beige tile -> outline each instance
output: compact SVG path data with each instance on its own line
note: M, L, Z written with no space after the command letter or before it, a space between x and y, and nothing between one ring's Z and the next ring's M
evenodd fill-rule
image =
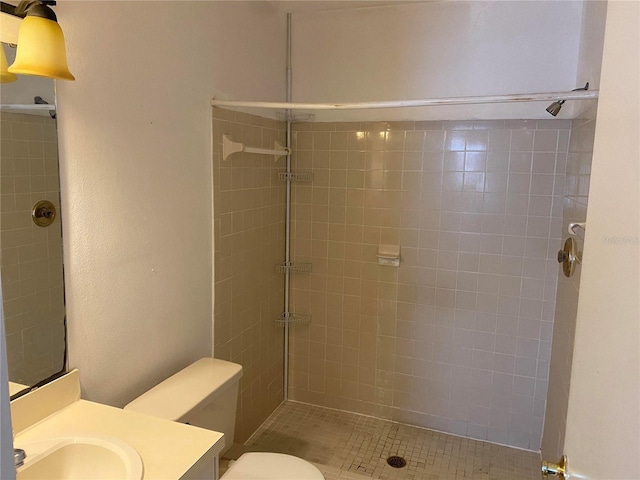
M536 130L535 134L534 145L534 150L537 152L556 152L558 145L558 130Z
M559 145L561 136L549 123L539 132L535 121L446 123L446 131L441 122L396 124L297 124L295 138L297 168L314 168L314 183L294 187L294 251L313 260L313 274L293 277L295 306L308 308L318 330L307 330L307 341L298 345L302 352L319 361L322 354L333 360L325 364L307 362L299 367L300 374L313 370L320 378L301 377L290 393L302 399L429 424L429 415L445 415L429 425L500 441L537 442L535 431L509 438L509 417L504 425L490 424L487 412L458 402L452 409L441 399L424 399L415 393L395 400L402 408L422 410L424 417L393 407L393 388L374 391L374 365L437 380L448 392L454 379L459 387L472 388L471 361L478 371L491 373L529 372L545 365L543 356L533 359L533 344L515 342L518 331L539 345L543 330L540 317L550 315L543 298L550 235L560 227L551 221L552 200L563 184L563 171L558 169L555 149L547 151L555 137ZM248 180L243 170L238 181L238 196L219 196L226 216L242 201L245 209L261 203L247 194L264 180L253 173ZM379 243L399 243L404 251L400 269L377 266L375 257ZM452 345L454 324L471 333L455 351L433 345ZM243 213L238 222L243 231L261 227L262 217ZM507 398L527 392L528 382L518 384L518 393L500 393ZM427 348L413 349L412 335L420 336ZM382 333L393 345L393 352L376 341ZM255 123L239 132L256 136ZM585 193L577 177L570 187ZM534 422L532 413L529 419L514 417L514 422ZM344 386L329 382L330 378L346 380ZM475 375L489 390L484 373ZM517 415L524 415L525 403L520 402ZM424 385L415 384L418 392L428 391ZM277 211L269 221L278 222ZM395 348L400 348L403 354L396 357ZM506 387L506 379L494 388Z
M282 405L266 423L251 438L244 450L259 450L277 451L297 455L316 463L328 480L358 480L367 478L426 479L448 479L477 478L474 471L498 479L534 479L539 475L539 456L533 453L447 435L434 431L397 424L387 421L291 402ZM356 395L362 401L364 410L370 397L385 403L385 390L359 384L356 391L350 391L352 383L340 390L346 395ZM481 424L503 426L493 421L489 408L478 407L474 411L474 420ZM408 466L396 470L388 466L384 460L391 454L404 456ZM406 400L406 405L421 409L424 404L410 395L408 397L388 398L389 402L401 403ZM429 424L428 417L395 414L400 420ZM527 425L521 415L513 412L513 418L522 430ZM475 428L470 430L486 436L490 429ZM320 397L303 397L316 400Z

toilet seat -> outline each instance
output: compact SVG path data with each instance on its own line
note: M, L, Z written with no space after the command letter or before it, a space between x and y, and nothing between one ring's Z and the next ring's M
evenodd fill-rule
M230 466L226 473L222 475L221 480L325 480L323 475L318 468L309 462L294 456L276 453L254 452L244 454Z

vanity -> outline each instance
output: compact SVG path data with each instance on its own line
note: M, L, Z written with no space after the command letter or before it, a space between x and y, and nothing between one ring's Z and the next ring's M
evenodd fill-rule
M124 480L195 479L217 479L218 456L224 445L224 434L160 419L81 399L78 370L73 370L63 376L12 401L11 414L14 433L14 448L26 451L25 464L17 469L17 480L31 480L55 478L59 480L117 478Z

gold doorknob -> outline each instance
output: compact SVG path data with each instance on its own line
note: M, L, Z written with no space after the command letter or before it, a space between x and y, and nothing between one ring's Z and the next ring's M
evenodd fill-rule
M555 463L544 461L542 463L542 470L541 468L543 478L548 478L549 475L557 475L560 479L564 480L569 478L567 470L567 456L563 455L559 462Z

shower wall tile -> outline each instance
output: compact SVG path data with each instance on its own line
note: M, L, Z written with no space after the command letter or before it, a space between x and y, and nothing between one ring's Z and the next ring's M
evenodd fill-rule
M60 213L60 196L56 122L49 117L10 113L2 113L1 125L0 178L0 204L1 210L0 235L2 282L9 376L12 381L32 386L39 381L62 370L65 359L64 302L62 260L62 236L59 216L50 227L37 227L30 218L33 205L40 200L50 200Z
M549 393L546 400L546 411L542 444L542 452L545 458L552 458L563 453L572 359L580 281L581 267L579 265L571 279L560 274L557 289L557 298L555 308L555 320L552 327L553 339L553 355L550 360L548 379L554 387ZM590 181L591 166L595 128L595 118L583 120L573 120L566 165L566 175L564 187L563 219L562 232L564 240L568 235L568 227L570 223L585 222L588 202L588 188ZM574 237L578 244L578 250L582 251L585 232L579 231L579 235ZM554 243L555 250L562 248L562 242ZM551 334L551 325L547 327L547 335Z
M363 413L534 450L539 450L546 394L557 272L554 252L561 237L563 192L569 122L524 120L513 121L417 122L316 124L294 123L294 168L314 171L314 182L294 184L292 237L293 259L314 264L312 273L294 275L291 299L293 310L312 314L312 324L293 327L290 340L290 398L329 407ZM378 266L376 255L380 243L401 244L401 267Z
M283 144L285 140L285 123L213 107L214 255L214 356L243 365L236 423L236 441L244 442L283 400L283 330L274 323L283 311L284 283L282 274L276 273L275 266L284 261L284 228L285 194L284 183L278 180L278 172L284 169L283 160L275 162L271 156L237 153L229 157L226 161L222 160L222 134L228 134L235 141L254 147L272 148L276 140Z

